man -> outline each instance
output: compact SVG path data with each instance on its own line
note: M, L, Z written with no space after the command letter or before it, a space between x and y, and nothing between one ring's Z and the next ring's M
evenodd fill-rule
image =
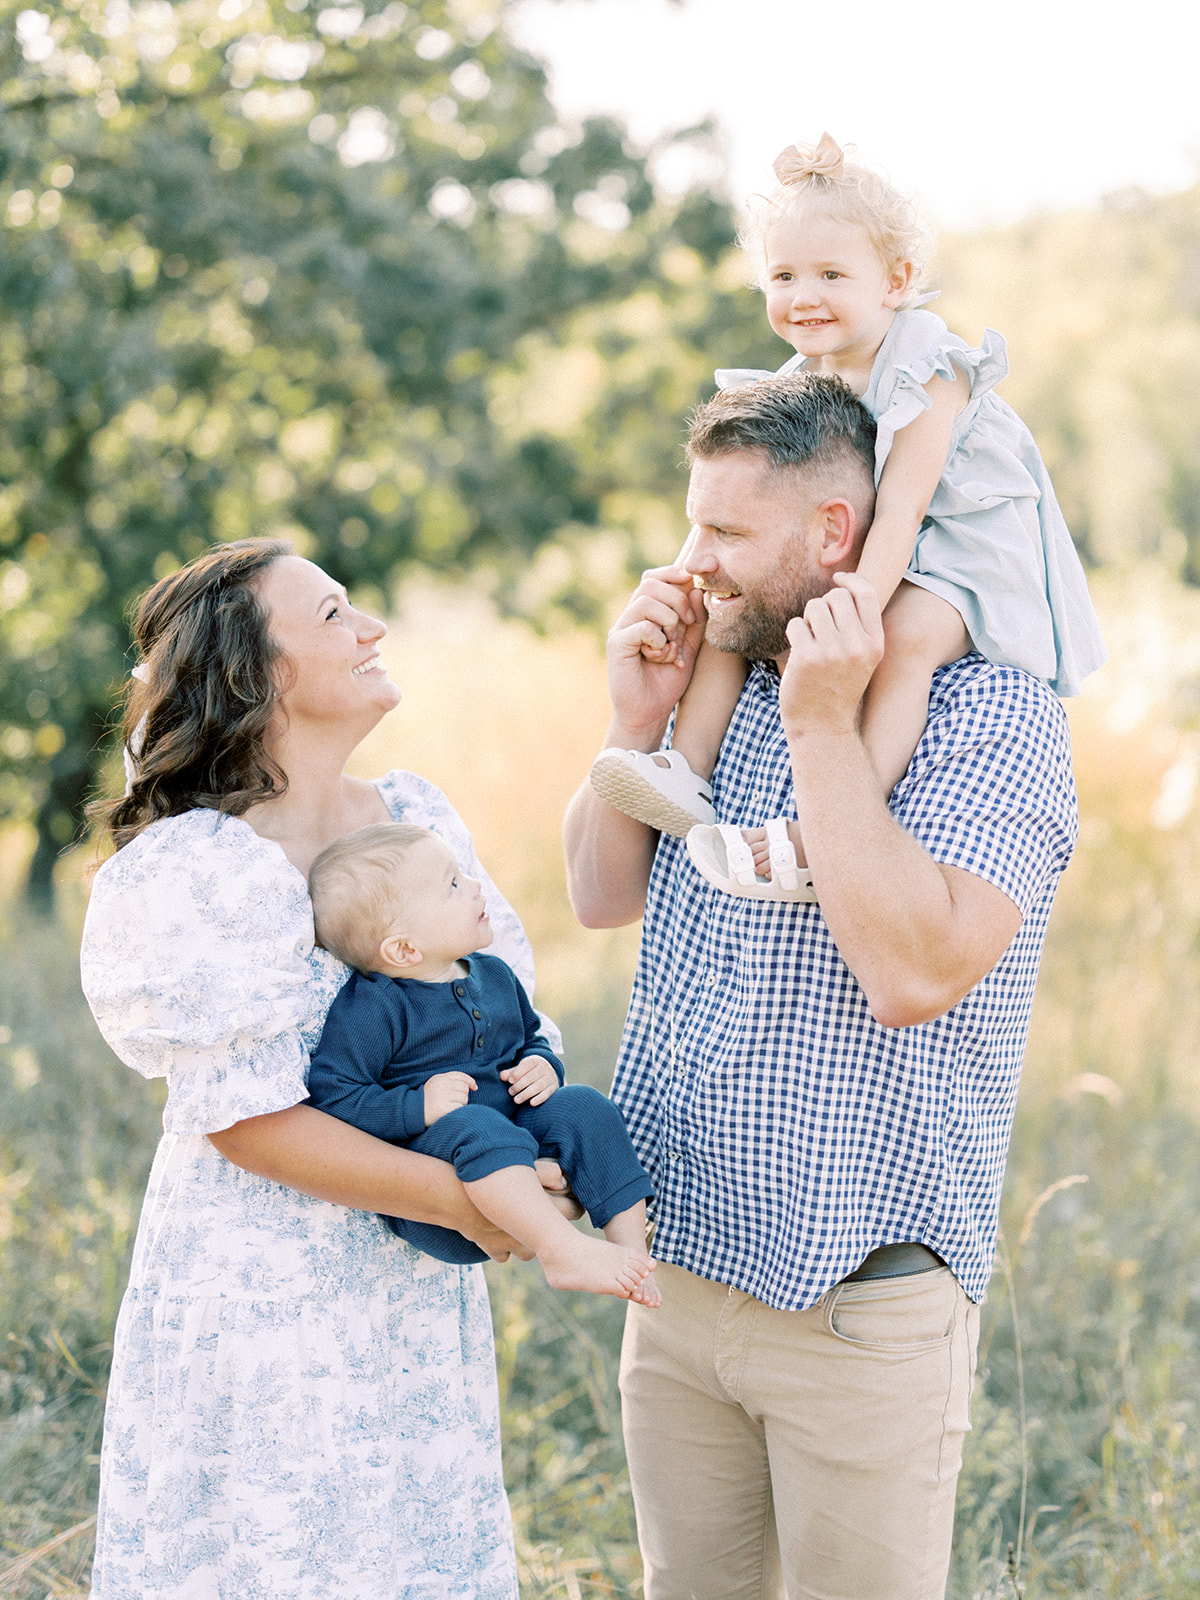
M564 824L572 902L585 925L614 926L645 916L641 956L613 1091L656 1188L654 1246L664 1306L629 1310L621 1369L627 1449L650 1600L941 1600L983 1296L991 1270L1000 1186L1036 971L1053 890L1074 844L1076 821L1066 722L1056 697L1036 679L969 654L935 676L926 733L903 780L885 801L858 734L857 708L883 646L875 591L852 572L873 511L873 423L837 380L796 375L724 392L699 411L691 430L687 563L647 573L610 635L611 746L657 751L706 626L709 642L751 657L750 675L722 747L713 787L718 816L743 827L780 814L798 818L819 906L731 897L703 882L680 847L580 790ZM682 628L684 671L640 654Z

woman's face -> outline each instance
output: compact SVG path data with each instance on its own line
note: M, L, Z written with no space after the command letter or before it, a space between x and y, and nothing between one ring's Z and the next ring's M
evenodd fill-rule
M367 730L401 700L400 690L389 680L377 648L387 629L384 623L352 607L344 589L313 563L296 556L285 556L274 562L261 577L257 588L268 617L270 632L283 657L277 669L279 703L290 729L302 724L334 723L341 734Z

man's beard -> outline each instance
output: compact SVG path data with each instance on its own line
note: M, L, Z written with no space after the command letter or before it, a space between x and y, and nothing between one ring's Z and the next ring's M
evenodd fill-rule
M719 590L731 589L742 596L736 615L726 618L719 612L715 620L710 613L705 641L719 650L742 655L753 660L773 660L788 651L787 624L792 618L802 615L807 601L827 592L828 586L823 573L791 568L779 572L752 593L723 582L721 574L704 574L704 587Z

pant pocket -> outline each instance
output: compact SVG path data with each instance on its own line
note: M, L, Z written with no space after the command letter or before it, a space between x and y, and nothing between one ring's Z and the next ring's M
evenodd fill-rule
M830 1291L826 1308L827 1331L845 1343L884 1350L905 1351L937 1348L951 1339L961 1291L950 1269L943 1267L930 1272L842 1284Z

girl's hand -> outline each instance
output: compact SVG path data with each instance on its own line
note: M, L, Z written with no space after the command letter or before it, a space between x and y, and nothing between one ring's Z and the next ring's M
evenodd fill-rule
M499 1075L509 1086L509 1093L516 1103L537 1106L546 1102L559 1086L557 1074L548 1060L542 1055L530 1055L523 1058L512 1067L502 1070Z
M426 1128L452 1111L466 1105L471 1092L477 1089L477 1082L465 1072L451 1072L433 1076L425 1083L423 1093Z

